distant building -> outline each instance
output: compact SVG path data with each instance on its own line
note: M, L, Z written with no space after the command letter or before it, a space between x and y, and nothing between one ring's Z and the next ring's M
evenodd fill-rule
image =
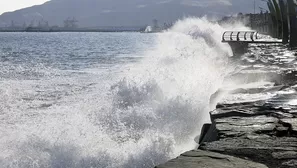
M38 22L38 26L36 27L41 28L49 28L49 24L48 21L42 20Z
M222 18L219 22L221 24L229 24L242 23L246 26L262 34L271 34L271 32L272 22L270 13L266 12L267 13L260 12L262 13L252 14L244 14L240 13L234 16L227 16Z
M74 29L78 27L77 22L78 22L73 16L72 20L71 18L67 18L64 22L64 28L69 29Z
M249 18L249 22L248 26L252 28L251 29L255 30L260 33L263 34L267 34L267 35L272 33L272 31L271 27L273 27L270 13L267 12L265 13L262 12L258 14L249 14L245 15Z
M19 24L12 20L11 23L7 28L8 29L12 31L18 31L23 29L22 24Z
M148 26L150 25L146 26L146 28L141 32L150 33L154 33L159 32L170 29L173 25L173 23L164 23L163 27L159 26L158 20L156 19L154 19L152 23L152 26Z

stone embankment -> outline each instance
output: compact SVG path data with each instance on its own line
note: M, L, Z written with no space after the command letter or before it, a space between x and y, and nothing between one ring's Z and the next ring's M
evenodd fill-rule
M237 83L233 89L220 89L217 94L224 93L223 97L214 111L210 112L212 124L205 124L202 130L198 149L187 152L176 158L164 164L157 166L157 168L297 168L297 75L297 60L293 51L287 51L284 46L270 45L253 45L249 47L249 52L236 61L238 66L237 71L226 78L226 81Z

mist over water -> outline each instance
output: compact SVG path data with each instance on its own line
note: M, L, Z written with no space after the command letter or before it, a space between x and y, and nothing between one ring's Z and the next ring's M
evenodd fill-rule
M46 57L38 57L38 64L32 62L34 57L27 57L21 64L13 57L23 53L14 53L9 49L2 50L2 64L1 68L0 99L1 103L0 112L0 147L1 153L0 166L5 167L18 167L22 168L33 167L69 168L110 167L152 167L177 156L182 152L195 148L194 138L199 134L201 126L209 120L209 98L220 86L225 76L230 70L228 63L228 57L232 55L229 46L221 43L222 32L226 29L203 18L189 18L177 22L172 29L164 33L152 34L142 34L135 36L128 34L115 35L114 41L108 45L118 45L119 51L102 58L104 64L96 59L102 52L89 45L104 45L91 43L72 51L68 59L59 56L60 47L56 47L57 54ZM97 50L85 57L81 53L92 50ZM245 29L244 27L232 25L234 29ZM91 36L89 41L97 42ZM136 37L143 38L141 43ZM68 49L62 46L61 51ZM125 45L133 47L135 51Z

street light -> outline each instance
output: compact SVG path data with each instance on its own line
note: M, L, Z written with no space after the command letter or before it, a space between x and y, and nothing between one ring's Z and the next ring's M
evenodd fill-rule
M256 12L256 0L254 0L254 15Z

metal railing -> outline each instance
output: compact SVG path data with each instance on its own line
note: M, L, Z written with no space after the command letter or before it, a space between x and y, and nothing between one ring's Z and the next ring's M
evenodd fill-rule
M250 31L228 31L224 32L224 33L222 37L222 42L238 42L236 41L241 42L239 41L248 42L253 42L258 39L258 32Z

